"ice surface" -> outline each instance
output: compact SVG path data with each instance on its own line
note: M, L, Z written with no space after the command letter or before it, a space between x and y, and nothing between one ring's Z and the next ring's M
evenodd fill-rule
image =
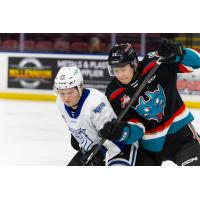
M67 133L67 128L63 120L60 115L54 102L38 102L26 101L4 100L0 100L0 165L53 165L51 166L60 165L67 165L67 164L73 156L75 152L70 145L68 131ZM200 133L200 110L194 109L190 109L195 117L194 125ZM166 165L174 165L169 162L163 164Z
M40 102L22 101L4 100L0 100L0 165L8 165L12 164L17 165L66 165L70 159L70 157L74 155L74 150L70 146L68 141L69 139L65 125L56 107L55 103L51 102Z

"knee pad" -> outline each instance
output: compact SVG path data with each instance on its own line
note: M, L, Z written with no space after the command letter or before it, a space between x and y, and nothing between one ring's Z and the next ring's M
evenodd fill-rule
M175 160L174 161L177 165L182 166L200 166L200 145L197 140L195 140L191 142L186 144L179 150L175 156Z

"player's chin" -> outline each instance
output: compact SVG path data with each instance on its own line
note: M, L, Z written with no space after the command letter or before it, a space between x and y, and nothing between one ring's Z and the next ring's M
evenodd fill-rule
M68 107L72 107L72 103L70 102L64 102Z
M123 84L125 84L125 85L130 83L130 80L128 79L122 79L119 81Z

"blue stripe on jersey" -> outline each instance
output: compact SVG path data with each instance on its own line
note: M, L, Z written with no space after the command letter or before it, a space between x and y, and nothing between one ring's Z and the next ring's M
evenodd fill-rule
M116 160L111 162L107 165L110 166L118 165L125 166L131 166L129 163L125 161Z
M145 149L149 151L157 152L162 150L163 148L163 147L165 140L166 136L163 136L163 137L147 140L142 140L140 141L140 145Z
M169 136L170 134L174 134L175 133L183 127L190 122L194 120L194 119L193 115L189 112L189 114L183 119L179 121L173 123L170 127L168 131Z
M138 126L134 124L128 124L130 125L130 129L128 138L127 138L123 141L127 144L131 144L136 141L140 139L144 134L143 129ZM126 131L128 130L123 130Z
M120 165L125 166L134 166L135 164L137 154L137 150L138 148L134 146L136 145L132 144L129 154L129 158L127 159L122 156L120 157L117 156L117 158L114 158L108 161L108 166Z
M102 146L100 150L99 149L99 153L104 156L105 156L106 152L108 151L106 147Z
M71 118L77 119L79 116L84 103L90 92L90 90L86 89L84 89L81 97L79 101L79 103L78 107L75 112L69 107L65 104L64 103L65 109Z
M120 149L122 151L126 145L125 142L117 141L112 141L113 143L117 145Z
M127 166L131 166L128 162L119 160L116 160L111 162L107 165L110 166L118 165Z
M184 48L185 52L186 52L183 59L182 64L184 64L184 65L192 67L193 69L197 69L200 68L200 54L197 52L195 52L188 48Z

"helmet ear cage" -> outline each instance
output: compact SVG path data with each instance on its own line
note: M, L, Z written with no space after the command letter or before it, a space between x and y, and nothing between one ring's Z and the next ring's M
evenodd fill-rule
M133 67L136 71L136 67L138 66L136 66L138 62L138 58L136 52L135 51L133 52L129 52L130 56L129 54L129 59L131 60L129 64L132 66L130 67ZM134 58L131 58L132 57Z
M135 65L135 61L131 61L130 64L133 68Z
M83 89L84 87L82 83L81 85L77 86L76 87L79 93L80 97L82 96Z

